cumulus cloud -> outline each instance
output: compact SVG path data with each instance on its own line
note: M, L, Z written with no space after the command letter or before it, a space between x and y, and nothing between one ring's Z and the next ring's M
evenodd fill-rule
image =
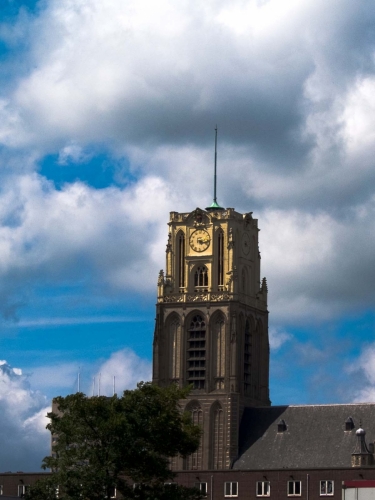
M1 416L0 435L3 449L6 453L0 453L0 471L15 470L29 471L38 469L44 456L49 454L50 434L45 428L48 422L46 415L50 408L49 403L41 392L32 390L28 379L19 368L13 368L5 361L0 361L0 412Z
M168 203L175 198L168 183L157 177L148 177L126 189L111 188L96 190L81 183L69 184L59 191L51 183L36 174L14 177L3 185L0 197L0 275L1 279L0 294L3 298L1 308L4 316L11 317L26 295L20 293L21 284L27 282L31 287L39 283L59 283L76 282L91 275L91 283L101 282L114 289L147 290L155 283L163 247L167 232L165 224L168 212Z
M78 362L62 363L55 363L53 364L33 367L28 374L28 379L32 385L45 393L50 393L52 388L54 392L53 397L59 396L61 390L64 394L67 392L74 392L77 387L77 376L80 368Z
M356 386L352 388L353 402L375 402L375 345L372 343L364 346L360 355L360 356L347 366L347 372L353 375L357 382Z
M71 162L79 164L92 157L91 144L104 144L114 159L126 158L129 170L123 176L136 175L129 186L97 190L76 182L58 191L41 177L24 172L24 167L16 166L0 194L2 275L13 286L0 289L4 315L11 318L28 298L16 285L26 278L31 285L38 280L57 280L93 274L95 280L118 289L151 290L165 243L165 225L168 210L187 210L210 203L213 124L219 122L219 200L242 211L253 210L260 221L263 269L268 278L274 317L278 322L333 317L348 309L373 305L375 277L371 271L375 173L372 118L374 77L373 63L375 40L371 29L375 16L370 0L347 0L345 7L320 1L251 2L210 0L204 3L160 1L157 6L150 0L122 2L115 0L48 0L32 18L23 16L13 25L14 37L22 30L30 37L30 49L22 59L22 70L13 74L13 87L5 86L0 96L0 140L9 154L24 155L26 149L36 165L37 158L55 152L59 169ZM2 38L12 40L12 30L9 25Z
M292 339L293 337L291 334L285 331L278 329L274 328L270 328L269 331L269 336L270 348L275 351L279 349L282 345Z
M33 369L30 374L25 375L22 369L10 366L6 361L2 360L0 364L0 436L3 452L0 453L0 471L10 470L37 471L44 456L50 454L50 433L45 428L48 422L46 415L51 410L50 403L44 394L52 388L56 391L55 395L72 393L77 390L77 384L78 363L67 363L41 366ZM147 381L151 379L151 361L138 357L131 349L123 349L112 354L109 359L103 361L96 373L93 366L86 362L84 366L85 375L90 374L91 381L95 375L97 394L99 378L102 395L111 395L113 391L113 377L115 377L116 392L120 395L124 389L134 389L139 381ZM80 387L91 395L92 387ZM41 390L33 390L32 387L37 387Z
M50 0L31 24L32 41L26 77L22 72L14 89L5 93L1 109L3 142L13 147L26 146L44 150L64 148L72 141L112 143L125 148L139 144L143 148L167 144L207 144L213 124L217 120L223 128L227 142L242 147L260 164L259 175L266 167L277 176L279 171L300 170L317 143L319 131L312 125L321 119L321 102L325 101L326 121L335 144L347 87L358 76L367 75L371 66L373 46L369 42L372 11L368 0L347 2L345 10L336 4L328 7L321 1L299 3L291 0L283 2L282 8L277 0L265 2L235 0L230 4L216 0L205 2L204 8L196 2L159 2L157 10L151 0L120 2L116 0L64 1ZM336 57L341 49L346 58Z
M344 312L362 311L375 306L375 276L373 266L374 231L375 197L369 201L346 215L340 220L329 214L322 212L307 214L300 211L266 211L259 217L262 230L260 235L261 241L263 272L267 273L269 285L269 300L272 305L272 312L279 321L294 321L298 323L305 321L322 321L337 317Z
M150 381L152 376L152 365L150 361L143 359L138 356L130 349L123 349L123 350L113 353L110 358L101 365L95 376L95 393L99 392L99 379L100 381L100 394L109 396L113 394L113 385L115 381L115 392L120 396L125 389L134 389L139 381Z
M112 353L108 359L99 363L94 360L90 361L86 360L56 363L33 367L27 370L27 380L33 387L37 387L45 394L51 395L51 399L59 395L64 395L76 392L78 388L89 396L98 395L100 386L100 395L113 395L113 383L115 382L116 393L120 396L125 389L134 389L139 381L150 381L152 376L151 371L152 363L147 359L140 357L132 349L126 348ZM22 375L22 369L19 374L15 368L17 374ZM78 384L78 373L80 381Z
M91 157L90 144L105 144L115 158L126 157L131 173L137 176L130 186L97 190L76 182L58 191L41 177L32 174L11 176L0 194L2 274L14 290L0 290L4 316L11 317L28 298L25 290L21 295L16 285L26 277L32 284L37 279L59 280L93 273L96 280L112 287L151 290L165 243L165 225L168 210L190 210L210 202L213 123L219 121L219 200L242 211L253 209L260 221L264 272L269 279L271 309L277 321L318 317L325 320L348 309L374 304L375 277L372 272L374 155L372 118L374 77L372 65L375 42L370 26L375 16L369 0L347 1L344 8L321 1L277 2L207 1L204 6L193 2L159 2L157 8L151 0L120 2L49 0L35 16L27 19L31 48L23 64L28 70L15 75L13 88L5 87L0 98L0 139L7 150L18 155L27 148L35 159L49 152L57 153L59 169L71 161L79 164ZM25 22L24 15L14 26L15 37Z

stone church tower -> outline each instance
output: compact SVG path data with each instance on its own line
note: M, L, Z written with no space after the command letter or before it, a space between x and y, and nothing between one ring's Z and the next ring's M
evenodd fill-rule
M267 285L265 278L260 282L260 255L258 247L258 221L252 217L252 213L241 214L231 208L223 209L214 202L206 211L198 208L190 213L171 212L166 253L166 270L159 273L156 321L153 352L153 382L162 386L174 383L182 387L189 384L193 387L188 400L184 402L186 410L192 412L193 421L201 426L203 430L201 445L197 452L186 459L174 459L172 468L189 470L228 469L238 454L239 427L244 407L269 406L269 359Z

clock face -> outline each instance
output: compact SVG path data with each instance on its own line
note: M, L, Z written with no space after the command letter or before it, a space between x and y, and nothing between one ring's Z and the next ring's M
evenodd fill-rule
M246 255L248 255L250 251L250 237L248 233L244 233L242 237L241 245L243 254Z
M194 251L198 252L202 252L204 251L209 247L210 243L210 237L207 231L202 229L196 229L191 235L189 241L191 247Z

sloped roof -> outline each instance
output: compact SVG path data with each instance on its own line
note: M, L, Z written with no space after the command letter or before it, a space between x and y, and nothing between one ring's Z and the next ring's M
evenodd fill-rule
M351 455L355 448L357 438L356 431L361 423L366 432L366 443L375 442L375 404L344 404L336 405L280 406L253 408L246 408L241 422L239 456L233 465L233 469L246 470L257 470L291 468L326 468L351 467ZM354 423L354 429L345 432L345 421L352 416ZM284 418L287 428L284 432L278 432L278 422Z

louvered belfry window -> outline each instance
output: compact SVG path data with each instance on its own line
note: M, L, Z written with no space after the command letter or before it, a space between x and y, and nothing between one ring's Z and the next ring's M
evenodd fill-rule
M205 385L206 371L206 325L201 315L195 315L192 320L188 332L188 351L187 355L188 363L188 383L193 385L193 389L204 389Z

